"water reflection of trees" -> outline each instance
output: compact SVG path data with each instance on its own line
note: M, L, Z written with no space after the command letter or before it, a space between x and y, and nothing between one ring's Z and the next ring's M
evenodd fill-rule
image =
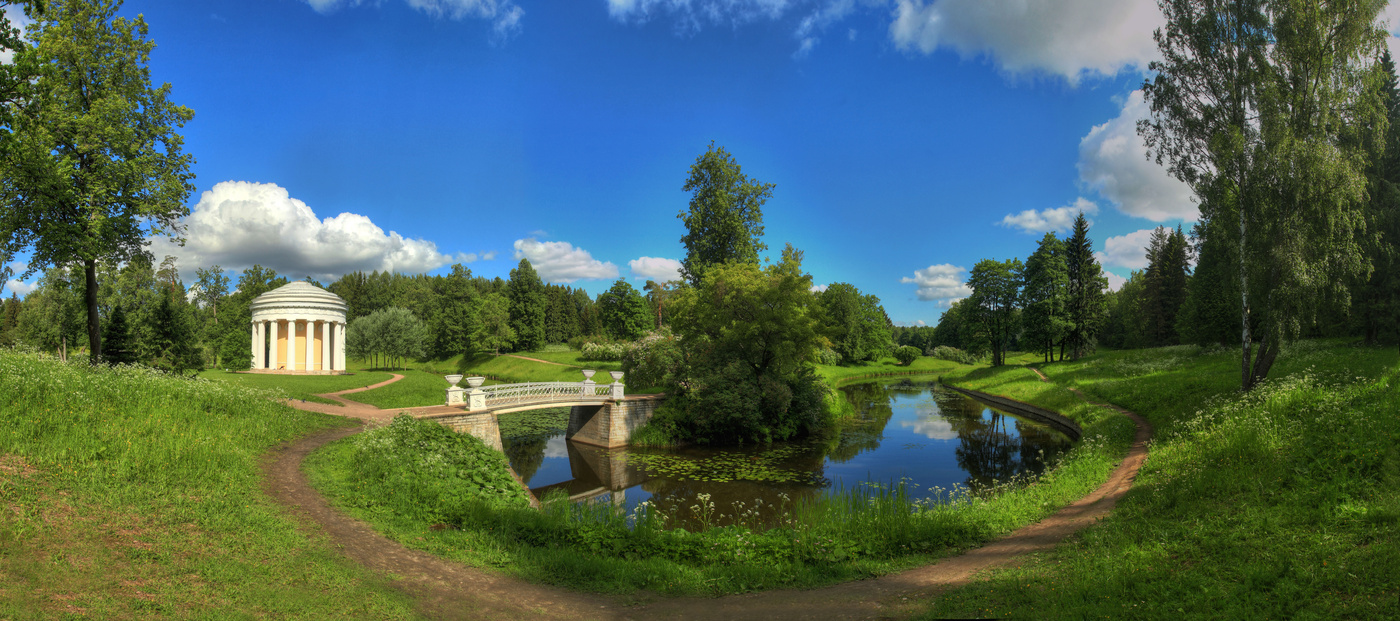
M549 439L564 432L567 428L569 416L569 408L550 408L546 409L512 413L498 416L497 420L502 442L502 449L516 473L525 481L529 481L542 465L545 458L546 448Z
M1021 474L1033 475L1044 471L1045 464L1057 457L1068 445L1057 433L1038 424L1023 421L989 408L969 398L961 397L959 405L950 404L943 412L948 415L951 409L960 415L947 417L959 436L959 446L954 450L958 466L969 474L966 485L973 489L982 489Z
M502 448L509 461L510 465L523 481L529 481L544 462L547 443L551 436L539 434L519 436L508 438L502 438Z
M920 393L923 389L899 384L888 386L877 383L866 383L843 387L842 390L854 408L855 416L838 431L827 438L824 449L827 458L836 463L845 463L865 451L872 450L879 447L884 438L883 430L893 414L893 401L896 394Z

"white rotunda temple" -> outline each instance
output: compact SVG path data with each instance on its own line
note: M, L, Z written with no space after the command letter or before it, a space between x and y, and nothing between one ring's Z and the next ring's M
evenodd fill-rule
M252 323L251 328L252 372L259 373L304 374L343 374L346 368L344 347L348 306L341 297L306 282L296 281L258 296L250 304Z

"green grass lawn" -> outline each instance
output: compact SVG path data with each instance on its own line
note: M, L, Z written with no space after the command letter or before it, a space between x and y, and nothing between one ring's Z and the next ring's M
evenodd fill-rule
M417 407L443 405L446 401L446 390L450 385L442 374L431 373L415 369L402 369L393 372L405 376L402 380L373 390L344 395L343 398L385 409Z
M919 356L908 366L902 366L892 357L883 358L879 361L850 366L828 365L816 365L817 375L833 384L839 384L863 378L898 375L939 374L960 368L972 368L957 363L926 356Z
M516 355L539 359L577 367L581 369L592 369L602 371L621 370L621 361L586 361L580 359L582 352L570 350L566 351L546 350L548 351L524 352L517 352Z
M237 385L268 390L280 391L288 398L335 404L332 400L320 398L315 395L362 387L390 379L391 375L386 372L356 370L353 375L284 375L241 373L229 373L218 369L202 371L198 376L212 380L232 383Z
M0 507L0 576L0 619L67 618L344 618L407 619L415 616L408 598L371 572L351 563L323 537L304 535L291 515L262 493L259 463L269 448L319 429L347 424L343 418L294 410L269 398L273 394L233 383L174 377L146 369L96 367L0 348Z
M1239 351L1181 347L1104 353L1078 361L1039 365L1054 381L1139 412L1157 427L1149 456L1132 489L1109 518L1049 554L1031 559L931 602L929 617L1194 619L1375 619L1400 617L1400 371L1394 349L1364 348L1336 341L1305 341L1285 350L1266 384L1247 394L1239 393ZM968 374L987 391L1014 392L1029 370L1010 368ZM1025 393L1026 401L1043 402L1035 395Z

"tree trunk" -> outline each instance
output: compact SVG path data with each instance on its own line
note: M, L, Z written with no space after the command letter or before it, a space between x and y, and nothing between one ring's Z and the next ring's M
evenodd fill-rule
M86 290L85 294L88 322L87 322L91 362L95 364L100 363L102 358L99 319L97 297L97 283L95 273L95 259L86 259L84 263L86 282Z
M1266 337L1262 340L1249 381L1250 390L1266 377L1281 348L1279 343L1274 342Z

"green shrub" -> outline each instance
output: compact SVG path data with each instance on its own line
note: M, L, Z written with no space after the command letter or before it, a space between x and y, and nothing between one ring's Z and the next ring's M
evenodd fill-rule
M894 356L902 366L908 366L921 355L921 351L915 347L906 345L895 349Z
M826 347L818 351L818 363L824 365L831 366L839 364L841 362L842 358L841 354L830 347Z
M590 342L583 344L579 360L585 361L589 360L602 361L621 361L626 349L626 344L622 343Z
M664 328L641 339L627 348L622 357L622 369L629 384L636 387L657 387L670 389L679 383L684 366L683 353L669 329Z
M929 355L936 358L968 365L973 365L978 363L978 358L972 354L956 348L948 346L938 346L932 350Z
M470 505L483 504L494 507L529 506L528 494L510 475L505 456L469 434L459 434L435 422L400 414L389 425L364 432L356 437L351 465L358 493L348 501L354 506L367 507L383 506L403 515L430 522L455 521L470 512Z

